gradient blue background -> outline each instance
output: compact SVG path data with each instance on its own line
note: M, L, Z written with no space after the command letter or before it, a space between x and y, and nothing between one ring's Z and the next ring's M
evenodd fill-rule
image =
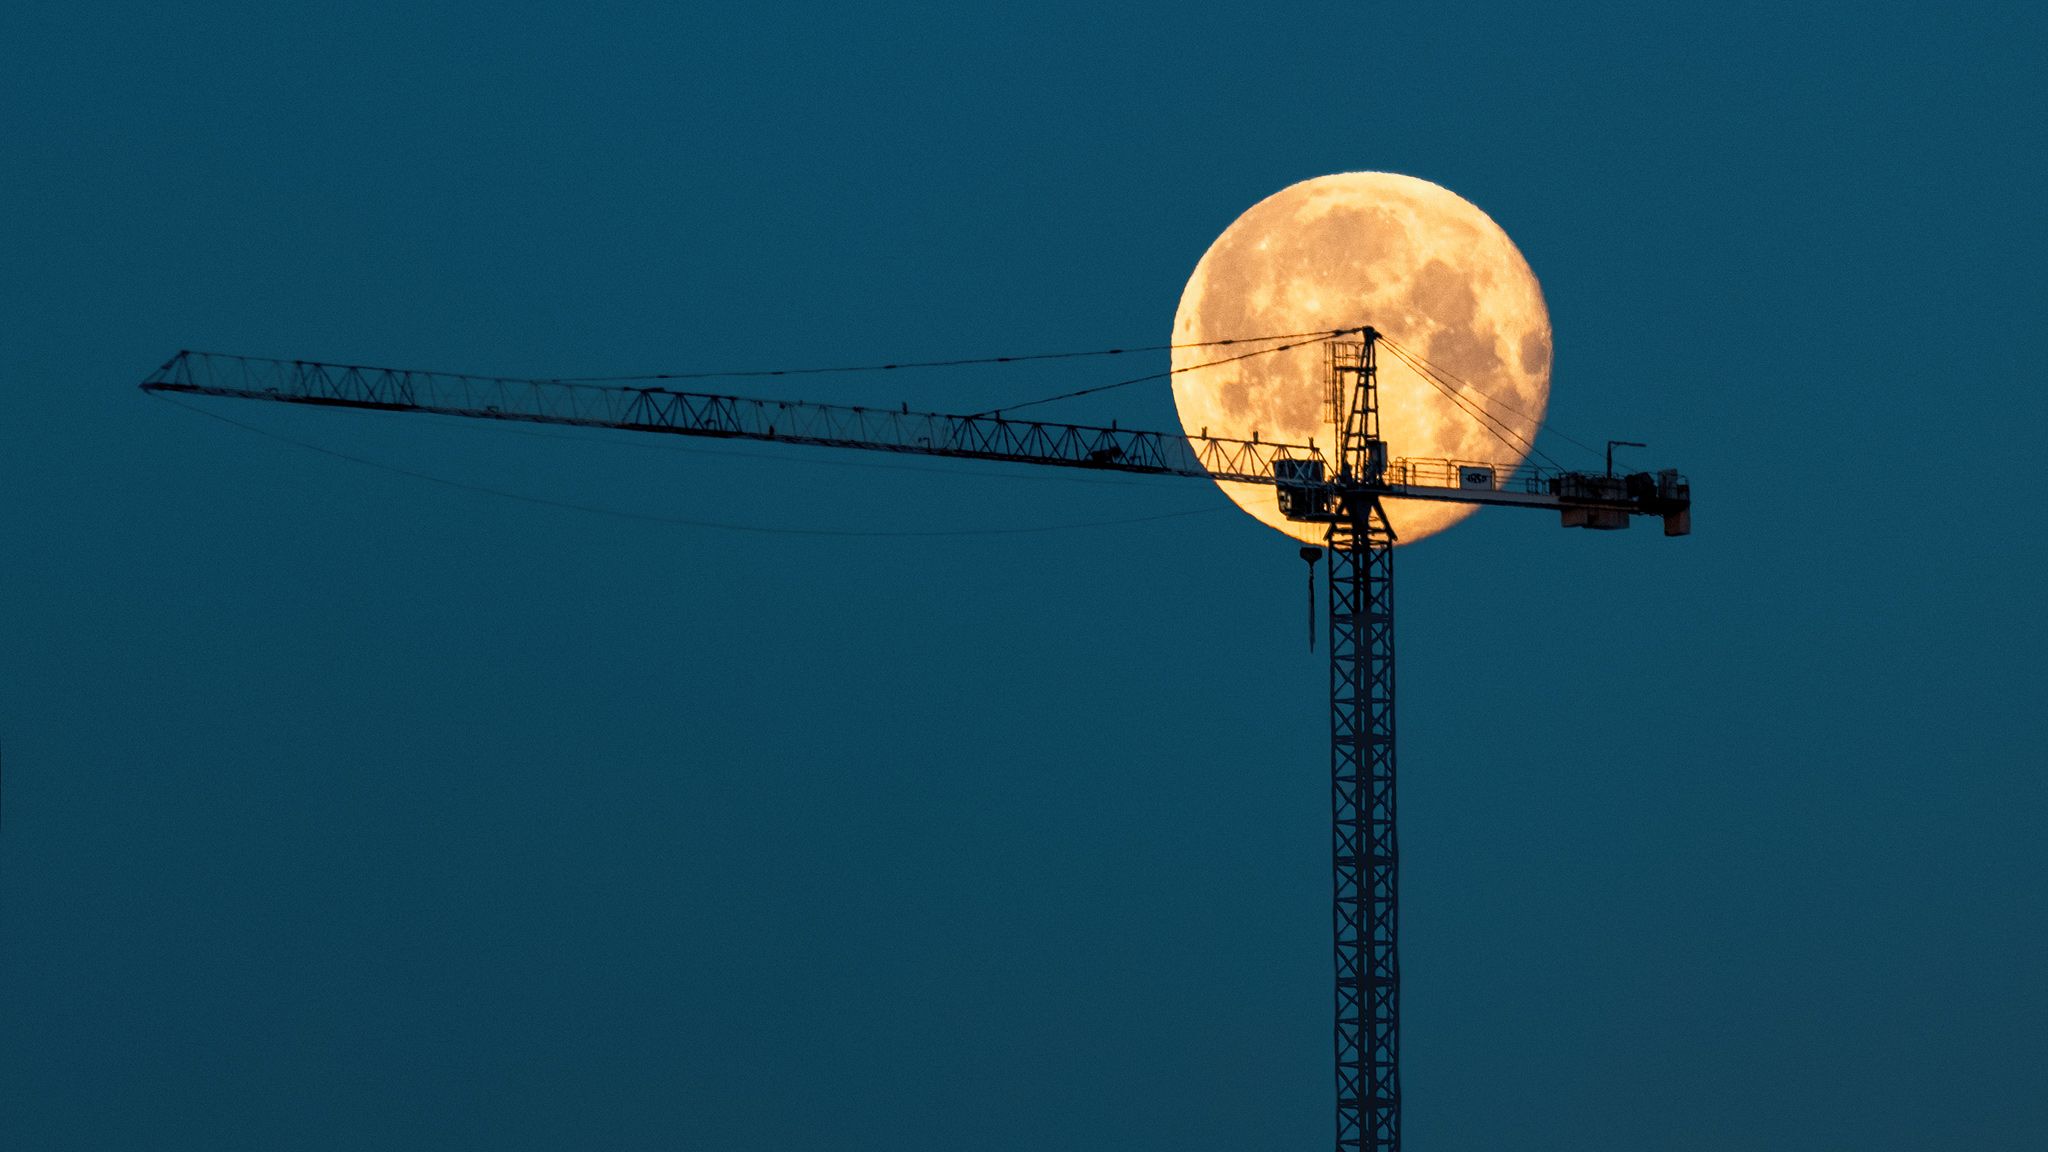
M469 484L655 516L862 533L1042 526L1196 512L1137 525L1003 536L841 537L718 532L543 508L342 462L151 401L132 385L178 347L525 374L845 362L1158 342L1204 247L1246 206L1298 178L1370 167L1434 179L1493 214L1541 276L1556 326L1555 423L1582 439L1639 438L1694 478L1696 535L1562 533L1544 517L1494 512L1400 554L1407 1119L1411 1149L2037 1149L2048 1145L2048 930L2041 517L2045 20L2038 5L1241 5L496 6L26 3L0 17L0 579L0 1144L10 1149L693 1148L1279 1149L1328 1146L1331 1098L1324 664L1303 650L1303 575L1293 547L1198 482L1076 482L1017 469L555 435L429 419L212 405L273 432ZM793 383L796 397L967 409L1164 367L1145 362ZM1151 385L1065 411L1172 428L1167 389Z

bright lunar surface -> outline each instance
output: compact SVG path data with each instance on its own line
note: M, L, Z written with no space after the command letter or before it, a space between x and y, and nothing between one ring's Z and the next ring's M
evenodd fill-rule
M1522 460L1547 406L1552 352L1547 311L1535 276L1505 232L1477 207L1433 183L1397 174L1368 172L1323 176L1292 185L1255 204L1226 229L1198 263L1182 295L1172 331L1175 345L1369 325L1429 362L1467 401L1497 417L1522 439L1504 442L1382 345L1378 352L1381 431L1392 458L1515 465ZM1201 367L1247 351L1245 346L1175 348L1174 398L1186 433L1316 445L1331 460L1334 432L1323 416L1328 356L1323 344ZM1389 500L1388 514L1401 543L1413 543L1470 515L1473 505ZM1271 486L1218 482L1231 499L1256 518L1306 542L1322 543L1325 527L1282 518Z

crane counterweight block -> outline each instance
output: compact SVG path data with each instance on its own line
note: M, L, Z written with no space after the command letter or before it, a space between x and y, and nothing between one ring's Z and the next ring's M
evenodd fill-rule
M1627 528L1632 515L1652 515L1662 518L1665 536L1681 536L1690 534L1690 483L1673 469L1654 473L1645 472L1621 475L1566 472L1549 480L1550 491L1560 499L1561 526L1608 530Z
M1561 526L1608 530L1626 529L1635 515L1661 517L1667 537L1690 534L1690 482L1675 470L1617 476L1567 471L1528 465L1510 466L1460 461L1398 459L1385 466L1381 484L1328 479L1322 459L1275 459L1273 482L1281 514L1292 521L1330 524L1345 518L1345 508L1362 507L1368 499L1399 499L1545 509L1559 513Z

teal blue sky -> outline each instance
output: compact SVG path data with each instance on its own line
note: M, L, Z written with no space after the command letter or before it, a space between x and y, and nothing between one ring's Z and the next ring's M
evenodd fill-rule
M0 283L0 1144L10 1149L1234 1149L1326 1146L1331 1098L1324 664L1303 648L1303 574L1293 546L1198 481L1079 482L1020 469L550 435L422 418L211 405L274 434L471 486L652 516L870 536L715 531L544 507L346 462L148 399L133 384L179 347L528 375L894 360L1162 342L1194 261L1244 207L1300 178L1362 168L1421 175L1472 199L1513 235L1543 283L1555 328L1554 422L1580 440L1639 439L1694 479L1695 535L1565 533L1541 517L1491 511L1399 555L1407 1117L1412 1149L2031 1149L2048 1146L2048 868L2041 471L2046 23L2033 4L500 6L30 3L0 13ZM965 410L1138 373L1090 364L801 383L796 398ZM1172 428L1169 394L1128 388L1064 412ZM1142 523L993 536L887 533L1078 524L1169 515Z

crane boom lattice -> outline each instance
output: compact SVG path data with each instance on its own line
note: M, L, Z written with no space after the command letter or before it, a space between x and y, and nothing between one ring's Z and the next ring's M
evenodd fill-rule
M1392 459L1379 430L1375 329L1364 327L1331 334L1323 401L1336 459L1327 461L1316 445L1177 434L1004 418L1000 413L958 415L632 387L180 352L142 382L143 390L334 408L438 415L1114 471L1271 486L1286 518L1323 527L1328 551L1327 605L1332 823L1336 1142L1337 1152L1400 1152L1401 1118L1393 565L1395 537L1384 502L1404 498L1555 511L1566 528L1623 529L1638 515L1661 518L1666 536L1690 533L1690 483L1675 470L1614 476L1611 450L1605 474L1471 461Z
M1337 1149L1398 1150L1400 1136L1398 898L1398 847L1396 837L1393 596L1392 567L1394 537L1380 502L1374 499L1333 525L1329 534L1328 621L1329 625Z
M1001 414L963 415L755 398L652 387L624 387L238 356L187 351L178 353L143 384L145 390L364 410L419 413L520 422L883 451L896 453L1270 483L1277 458L1320 459L1314 446L1004 418Z

